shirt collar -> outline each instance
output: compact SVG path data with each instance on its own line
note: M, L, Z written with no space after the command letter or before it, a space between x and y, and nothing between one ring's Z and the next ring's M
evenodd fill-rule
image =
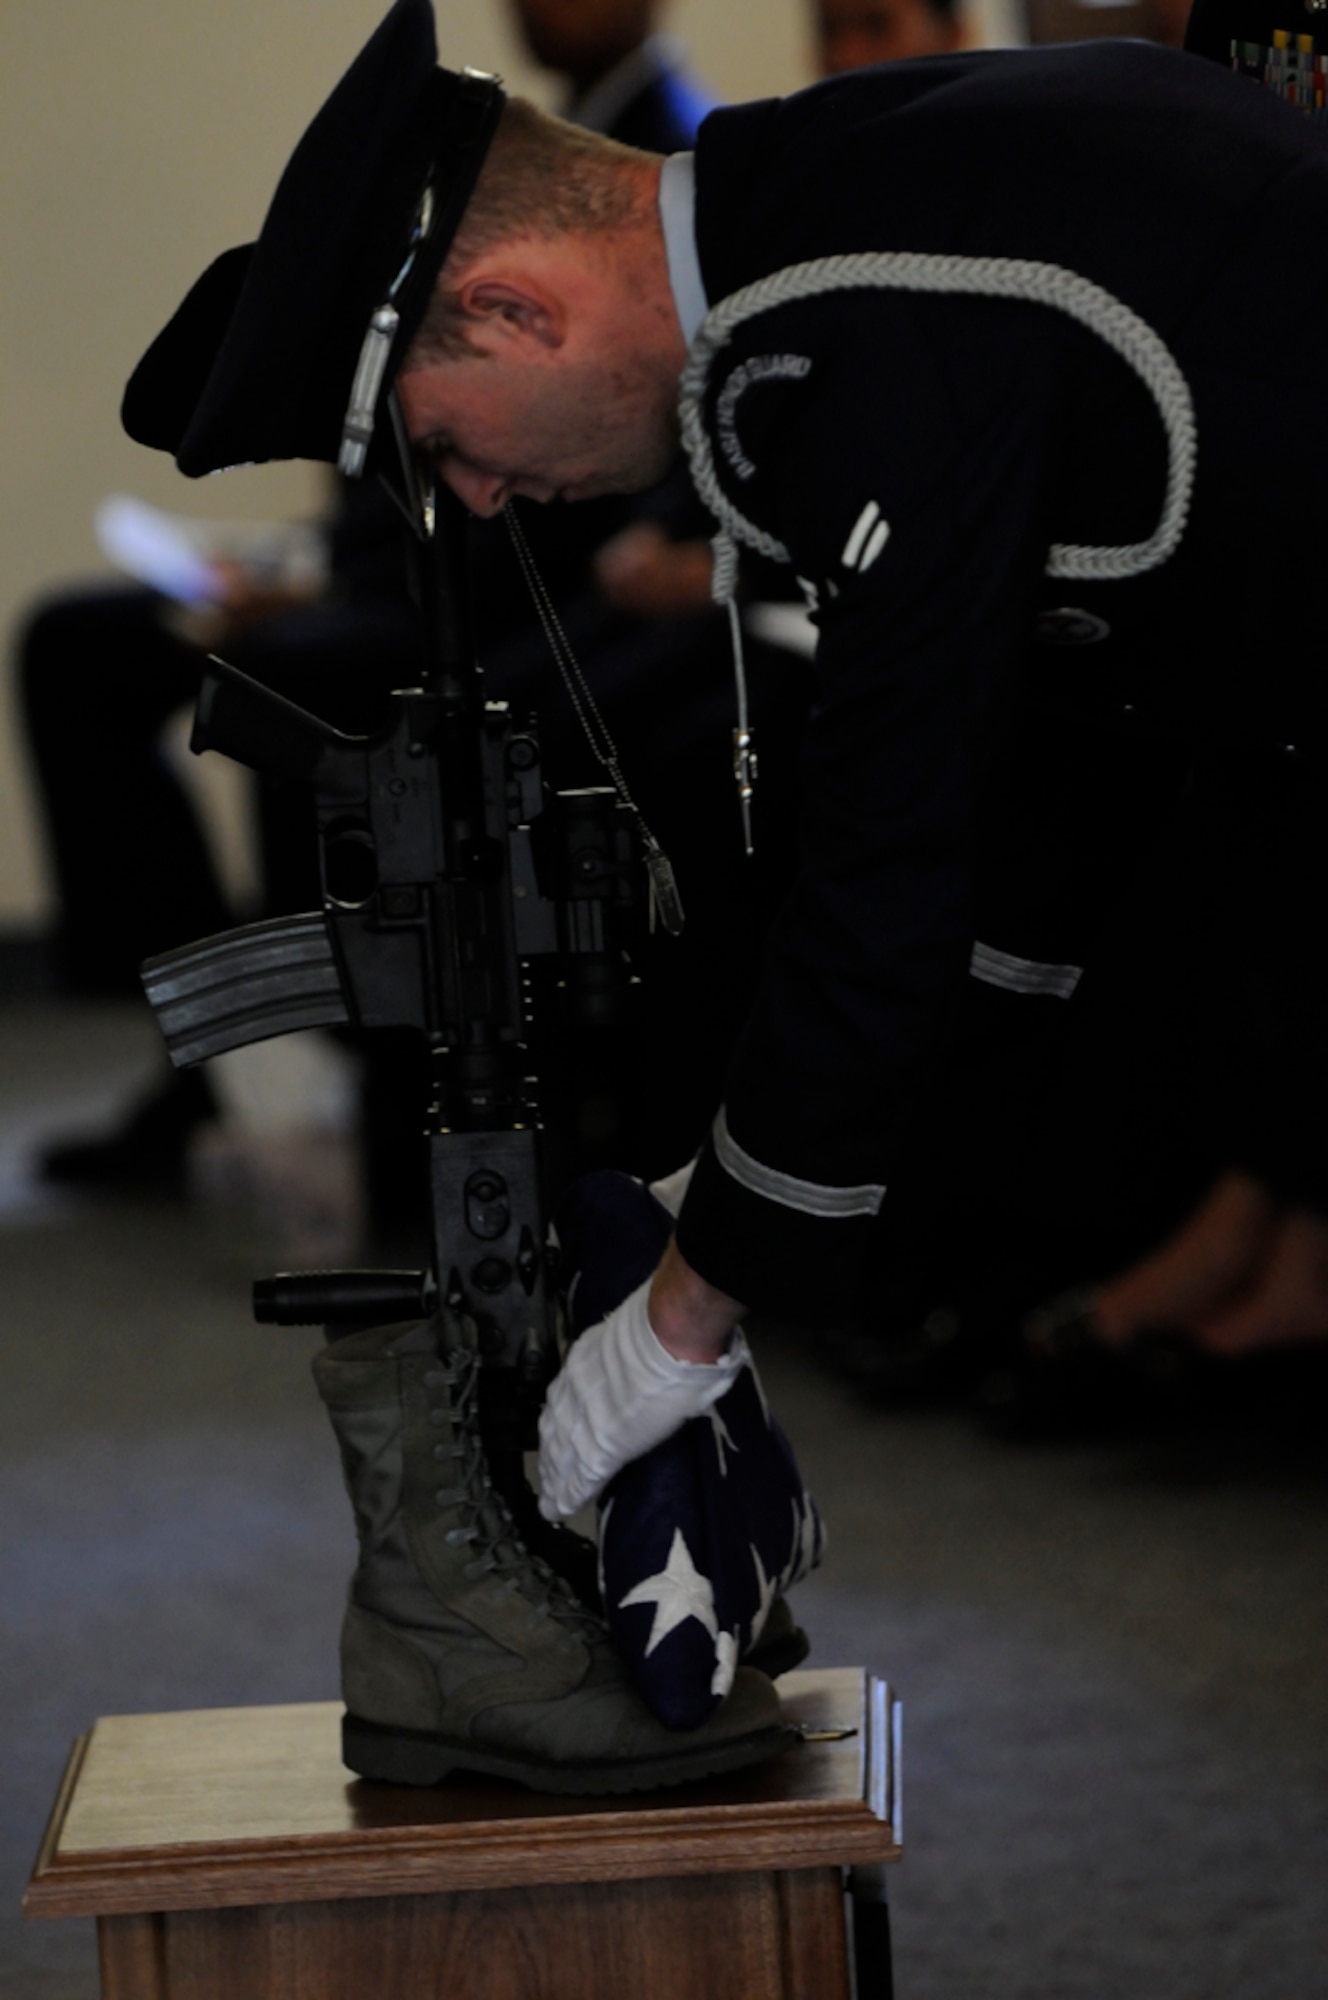
M684 151L667 157L660 175L659 204L669 275L677 315L685 342L690 347L708 310L708 302L701 274L695 234L695 197L694 154Z

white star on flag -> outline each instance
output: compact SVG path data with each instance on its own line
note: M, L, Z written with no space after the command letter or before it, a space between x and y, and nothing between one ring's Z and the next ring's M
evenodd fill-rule
M791 1500L794 1538L791 1557L782 1579L785 1588L809 1574L818 1564L824 1551L824 1533L817 1510L809 1495L804 1495L804 1504L801 1508L796 1497Z
M620 1601L619 1609L638 1604L652 1604L657 1608L644 1657L649 1656L670 1632L689 1618L696 1618L713 1638L719 1634L712 1583L696 1569L681 1529L677 1527L664 1570L634 1586Z
M738 1662L738 1649L736 1635L725 1631L718 1633L716 1641L716 1662L710 1685L710 1691L721 1699L727 1695L732 1686Z
M708 1414L712 1428L721 1475L727 1478L727 1461L724 1451L737 1455L739 1447L735 1444L721 1415L719 1403L711 1406Z
M765 1572L761 1556L755 1544L749 1545L758 1580L759 1601L752 1620L748 1643L749 1647L754 1644L765 1625L771 1607L780 1585L780 1577L768 1578Z
M604 1503L600 1514L597 1549L597 1580L601 1601L607 1604L608 1596L605 1568L605 1552L609 1519L616 1502L616 1495Z

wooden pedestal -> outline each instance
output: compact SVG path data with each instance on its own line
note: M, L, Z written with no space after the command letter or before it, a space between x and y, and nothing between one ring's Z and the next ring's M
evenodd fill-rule
M885 1684L854 1669L791 1674L781 1684L786 1713L811 1736L747 1774L627 1800L571 1800L538 1795L495 1781L452 1781L427 1792L354 1780L340 1763L338 1704L103 1718L75 1747L24 1904L30 1916L97 1916L103 2000L622 2000L626 1994L648 2000L835 2000L850 1993L843 1887L846 1865L872 1866L899 1856L894 1703Z

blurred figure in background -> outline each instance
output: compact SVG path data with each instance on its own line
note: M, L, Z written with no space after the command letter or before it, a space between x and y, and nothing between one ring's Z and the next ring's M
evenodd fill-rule
M813 35L819 73L827 77L873 64L951 53L966 45L967 39L959 0L813 0Z
M531 55L544 68L566 80L568 94L560 109L562 116L628 144L655 151L677 151L691 144L702 119L718 102L688 71L682 46L657 30L664 0L512 0L517 28Z
M391 506L376 488L341 481L326 519L309 532L323 543L321 575L267 577L243 563L218 564L212 597L187 609L138 584L98 585L53 595L35 608L18 640L18 672L23 717L56 894L54 965L64 992L93 997L140 996L138 969L143 959L226 929L248 914L231 910L191 798L162 745L165 726L196 699L206 652L218 649L245 671L348 733L372 730L391 688L418 677L418 621L406 596L401 533ZM166 1071L109 1131L72 1134L48 1147L38 1164L44 1179L87 1191L183 1192L187 1151L194 1133L218 1111L206 1070ZM287 914L316 905L320 894L310 794L305 787L262 780L257 788L263 916Z

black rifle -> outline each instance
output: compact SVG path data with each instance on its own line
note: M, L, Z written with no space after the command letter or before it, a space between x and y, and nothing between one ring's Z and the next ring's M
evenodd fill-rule
M218 659L208 664L190 748L218 750L266 776L308 783L316 799L323 909L248 925L147 961L142 976L173 1062L182 1067L248 1043L311 1026L416 1030L430 1049L430 1091L426 1114L433 1243L428 1271L285 1273L254 1286L255 1317L272 1324L326 1324L329 1332L426 1316L440 1300L476 1325L482 1359L485 1444L495 1482L540 1552L550 1551L521 1470L545 1388L558 1363L530 1029L532 972L542 959L555 969L546 981L575 1027L615 1024L625 1004L639 852L631 819L610 789L546 793L535 732L485 696L463 592L460 512L449 502L419 546L420 595L434 663L423 686L394 693L387 722L371 738L345 735Z

